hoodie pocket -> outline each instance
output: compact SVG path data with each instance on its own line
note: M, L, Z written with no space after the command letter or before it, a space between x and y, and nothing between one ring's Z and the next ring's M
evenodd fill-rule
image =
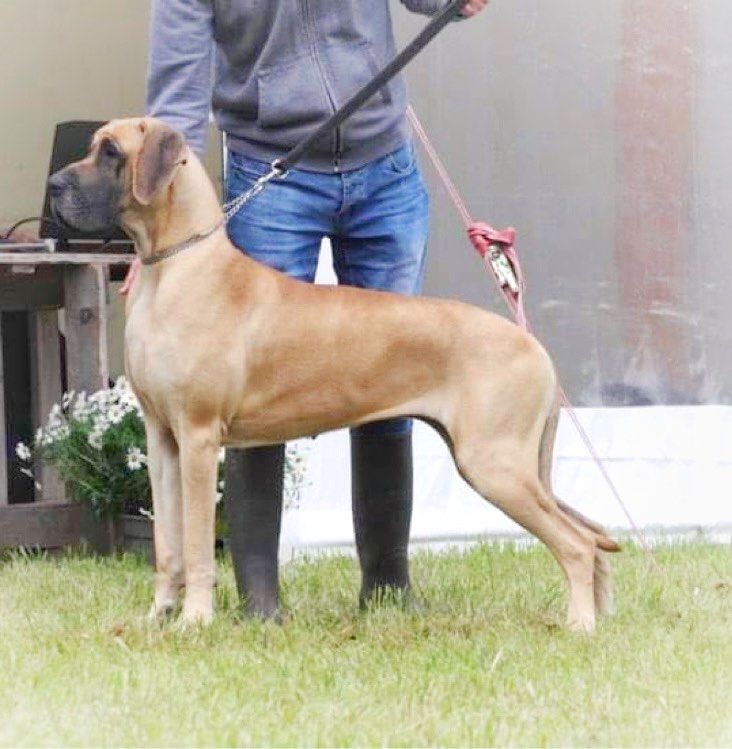
M367 40L353 43L332 43L324 45L321 50L328 78L337 106L340 107L368 82L375 77L382 67L378 61L372 45ZM386 85L363 105L365 110L389 105L392 101L390 83Z
M273 129L310 127L323 121L332 111L327 94L309 54L268 67L260 69L257 76L258 86L259 123L263 129Z

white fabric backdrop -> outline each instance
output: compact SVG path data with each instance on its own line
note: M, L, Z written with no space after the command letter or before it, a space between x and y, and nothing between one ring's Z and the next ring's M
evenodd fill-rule
M705 406L596 409L580 409L578 413L636 523L641 527L677 531L697 529L712 537L729 538L732 527L732 440L719 438L732 433L732 407ZM432 429L417 421L414 433L415 473L415 500L412 527L412 541L461 541L484 536L511 535L520 531L507 517L481 499L457 474L446 446ZM351 545L353 541L350 501L350 477L348 433L340 430L303 443L303 448L308 454L308 483L303 490L298 509L286 511L283 530L283 555L287 550ZM628 528L629 524L571 423L564 414L560 422L554 465L554 486L559 497L611 528Z
M663 407L578 409L578 414L636 523L641 527L686 531L697 528L710 536L729 540L732 518L732 406ZM473 492L457 474L446 446L432 429L417 421L414 433L415 477L415 500L412 527L412 541L457 542L486 536L512 535L522 530ZM295 551L353 544L353 535L350 502L350 472L348 434L345 430L299 442L308 456L307 478L298 507L285 511L282 539L282 560ZM569 503L610 528L628 528L627 521L569 419L562 414L555 451L554 486L556 493ZM325 242L317 277L319 283L333 283L329 248Z

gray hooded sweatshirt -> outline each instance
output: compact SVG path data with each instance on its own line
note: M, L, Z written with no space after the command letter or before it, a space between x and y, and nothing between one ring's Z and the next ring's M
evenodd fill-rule
M227 134L230 149L268 162L288 151L338 108L396 54L388 0L153 0L146 111L183 131L192 147L201 154L206 140L209 110L212 106L219 127ZM333 134L325 138L298 166L315 171L334 171L357 168L402 146L409 138L405 119L406 97L404 81L398 76ZM429 15L441 9L448 0L401 0L410 10Z

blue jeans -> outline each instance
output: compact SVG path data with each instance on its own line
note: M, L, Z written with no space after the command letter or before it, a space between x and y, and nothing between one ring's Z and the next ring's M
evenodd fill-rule
M331 239L334 267L339 283L365 288L372 288L413 295L421 291L424 273L429 217L428 198L412 143L361 168L340 173L323 173L293 169L285 180L271 182L264 192L245 205L228 224L229 237L236 246L258 261L303 281L312 282L315 276L321 242L325 236ZM269 164L229 151L227 176L227 201L238 195L269 170ZM392 419L360 427L360 434L389 434L410 432L411 420Z

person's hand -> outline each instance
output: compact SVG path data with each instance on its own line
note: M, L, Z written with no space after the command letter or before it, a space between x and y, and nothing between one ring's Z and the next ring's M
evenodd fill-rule
M139 258L135 258L129 268L122 286L119 291L120 295L124 296L128 295L137 279L139 276L141 268L141 263Z
M461 15L467 19L476 15L488 5L489 0L469 0L462 10Z

